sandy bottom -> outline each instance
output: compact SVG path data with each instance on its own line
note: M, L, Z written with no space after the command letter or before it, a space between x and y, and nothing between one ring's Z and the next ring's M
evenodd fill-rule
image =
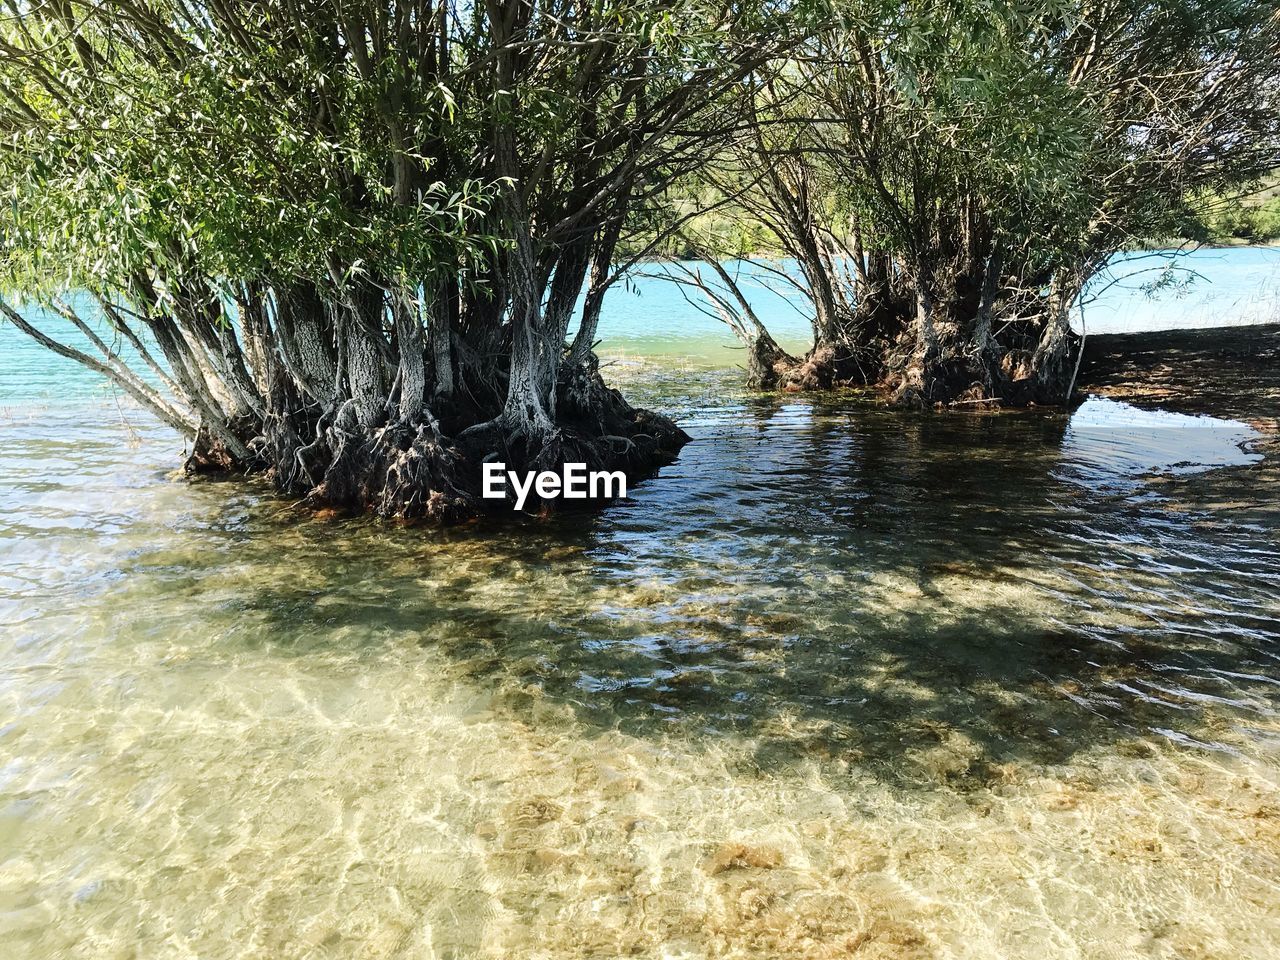
M982 750L962 735L938 726L934 745L908 750L893 785L867 771L856 749L797 750L779 767L780 744L814 742L802 720L781 715L758 736L698 741L681 734L637 736L585 728L570 705L551 703L536 686L481 689L418 644L387 637L363 655L300 658L266 650L221 657L210 641L178 636L77 663L33 665L8 678L3 702L8 742L27 745L0 780L0 935L24 958L293 957L1273 957L1280 948L1280 797L1274 768L1225 753L1214 756L1144 739L1122 739L1058 765L983 765ZM338 630L325 646L368 645Z
M1079 433L1035 463L1023 438L949 481L947 444L926 468L896 426L836 454L867 469L816 506L820 483L760 472L809 448L809 421L769 415L758 446L736 448L742 429L691 447L681 465L577 539L552 531L430 538L370 526L307 524L251 488L177 485L163 478L173 451L146 437L133 449L108 430L60 447L18 423L0 446L0 546L0 956L28 960L383 958L1088 958L1271 959L1280 956L1280 737L1274 513L1249 484L1191 490L1178 473L1161 501L1138 481L1059 479L1063 459L1098 474ZM912 479L925 468L969 498L965 516ZM994 484L1012 463L1023 471L1016 505ZM700 457L732 465L718 475Z

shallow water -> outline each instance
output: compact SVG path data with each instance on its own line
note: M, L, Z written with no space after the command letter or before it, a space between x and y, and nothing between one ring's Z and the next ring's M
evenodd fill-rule
M77 400L8 410L0 429L0 955L29 958L578 957L1276 957L1280 945L1280 529L1270 446L1246 423L1147 412L1092 399L1073 414L901 415L850 403L747 397L731 372L678 373L669 365L622 363L612 370L632 396L680 417L694 438L677 463L598 516L436 533L310 520L253 485L174 481L180 444L139 414Z
M845 401L753 397L740 390L725 336L647 286L609 301L604 326L610 374L633 398L678 417L695 439L673 465L600 514L436 533L310 519L256 485L175 481L182 444L67 363L38 354L0 325L0 865L0 958L383 958L1274 957L1280 954L1280 459L1274 432L1280 401L1240 389L1215 419L1092 399L1073 412L906 416ZM1266 319L1276 258L1268 251L1231 251L1199 264L1214 282L1160 307L1119 285L1087 312L1091 330ZM761 311L781 321L786 303L766 300Z

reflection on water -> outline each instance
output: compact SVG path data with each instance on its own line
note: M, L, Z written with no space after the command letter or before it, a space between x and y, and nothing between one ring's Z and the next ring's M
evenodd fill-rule
M1208 467L1239 466L1261 462L1262 456L1249 448L1261 436L1250 426L1236 421L1157 410L1140 409L1126 403L1091 397L1074 410L1067 426L1062 452L1065 468L1091 487L1120 483L1139 483L1152 472L1180 474L1197 473Z
M90 426L74 407L0 421L0 944L6 957L173 957L1274 957L1280 950L1280 508L1273 503L1274 458L1245 424L1149 414L1097 399L1067 418L1051 413L915 416L832 402L743 397L725 374L689 381L646 368L627 389L683 418L695 438L677 463L601 516L434 534L307 520L252 485L172 483L176 442L152 427Z

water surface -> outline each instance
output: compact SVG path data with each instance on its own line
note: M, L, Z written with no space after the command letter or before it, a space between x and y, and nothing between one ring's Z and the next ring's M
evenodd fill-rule
M748 396L734 371L631 359L610 368L629 395L680 418L694 439L675 464L600 515L433 533L311 519L255 483L183 483L171 477L182 443L138 412L66 380L11 403L0 419L0 955L28 958L403 958L1272 957L1280 954L1280 522L1274 435L1258 424L1090 400L1074 412L913 416L846 401Z

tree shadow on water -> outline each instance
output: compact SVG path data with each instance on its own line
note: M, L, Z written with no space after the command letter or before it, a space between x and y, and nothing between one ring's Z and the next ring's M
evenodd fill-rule
M494 689L502 706L520 714L546 698L571 707L587 731L617 728L639 737L747 738L762 771L811 760L846 764L887 780L981 786L1000 780L1008 764L1057 764L1100 745L1139 750L1154 730L1205 740L1208 710L1247 723L1249 712L1276 708L1272 687L1235 681L1226 699L1216 679L1280 636L1266 627L1206 631L1193 606L1175 607L1186 576L1153 568L1151 549L1171 558L1184 546L1255 549L1230 539L1240 531L1205 532L1194 514L1169 515L1145 494L1083 487L1063 475L1061 456L1064 417L912 417L838 404L752 404L747 417L698 436L676 467L636 491L633 502L591 518L570 517L501 534L486 530L435 539L359 526L331 528L290 558L291 576L257 579L236 601L275 638L310 635L298 655L355 635L415 640L448 660L458 676ZM1197 571L1212 594L1253 588L1247 573ZM273 559L270 539L257 530L235 549L242 564Z

